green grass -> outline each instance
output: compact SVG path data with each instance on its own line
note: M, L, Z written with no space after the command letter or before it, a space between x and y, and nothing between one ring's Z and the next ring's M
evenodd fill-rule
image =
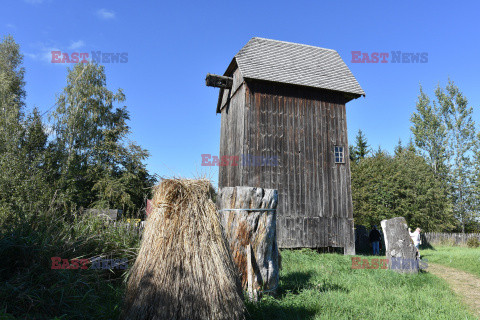
M277 298L267 297L257 304L248 303L249 319L256 319L475 319L457 299L444 281L430 274L423 272L417 275L404 275L395 273L389 270L352 270L350 257L336 254L320 254L313 251L304 249L299 251L282 250L282 258L283 268L281 273L279 293Z
M117 258L126 257L130 259L128 266L132 266L139 243L139 237L127 234L122 230L104 227L101 221L89 218L58 216L52 212L30 217L15 224L0 223L0 313L0 319L118 319L125 286L126 273L94 270L51 270L51 256L59 256L67 259L105 255ZM296 251L282 250L283 264L277 298L266 297L258 304L247 303L248 319L432 319L474 319L453 294L444 281L424 272L417 275L401 275L388 270L352 270L350 257L337 254L321 254L305 249ZM474 258L470 252L460 255L461 250L456 247L455 256ZM440 259L442 250L437 250L431 255Z
M431 249L423 249L420 251L422 256L432 263L436 263L450 267L455 268L480 276L480 248L457 247L437 246Z

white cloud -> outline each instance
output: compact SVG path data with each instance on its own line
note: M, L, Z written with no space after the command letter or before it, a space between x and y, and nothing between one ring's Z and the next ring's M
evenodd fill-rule
M7 28L16 29L16 26L12 24L9 23L7 24L6 25Z
M32 59L36 60L38 58L38 54L28 53L23 53L23 55Z
M103 19L111 19L115 18L115 13L113 11L105 9L99 9L96 13L98 14L96 15Z
M60 49L54 48L44 48L38 53L23 53L24 55L25 56L35 60L43 61L44 62L51 63L52 59L52 51L61 51Z
M76 41L72 41L72 43L69 47L70 50L74 50L82 47L85 46L85 42L83 40L80 40Z
M38 43L33 46L37 48L36 53L24 52L23 51L24 56L25 56L31 59L44 62L50 64L52 60L52 51L63 51L60 49L58 49L58 47L54 45L50 44L51 45L44 43ZM60 65L66 65L64 64L57 64Z

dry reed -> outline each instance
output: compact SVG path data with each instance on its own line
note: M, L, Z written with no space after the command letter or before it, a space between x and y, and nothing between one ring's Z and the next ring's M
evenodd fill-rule
M188 319L192 320L199 319L244 319L244 305L241 284L223 233L215 206L212 200L213 188L208 180L165 179L155 188L153 200L154 210L148 217L139 253L130 275L121 319Z

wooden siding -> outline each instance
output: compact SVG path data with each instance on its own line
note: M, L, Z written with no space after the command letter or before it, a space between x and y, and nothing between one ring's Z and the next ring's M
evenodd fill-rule
M233 85L231 90L225 90L221 105L221 128L220 151L220 157L225 156L240 156L243 152L243 145L245 92L245 86L240 73L237 68L233 77L234 78ZM219 186L241 186L241 180L243 165L242 167L240 158L237 166L219 166ZM231 182L238 182L237 184L231 185Z
M222 121L220 155L247 155L267 157L278 157L278 166L260 166L220 167L219 187L230 186L246 186L277 189L279 195L278 218L277 223L279 247L285 248L308 247L348 247L350 251L354 245L353 216L350 183L350 175L345 106L345 98L341 94L310 88L258 81L247 80L227 102L228 96L224 98L225 107L222 111ZM345 154L345 164L334 164L334 145L344 146Z

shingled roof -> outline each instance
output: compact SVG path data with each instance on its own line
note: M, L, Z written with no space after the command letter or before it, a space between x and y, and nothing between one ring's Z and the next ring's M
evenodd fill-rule
M231 72L232 66L236 63L244 78L270 81L311 87L350 93L358 96L365 95L365 93L351 72L338 53L334 50L307 45L274 40L254 37L236 54L225 74L226 75Z

